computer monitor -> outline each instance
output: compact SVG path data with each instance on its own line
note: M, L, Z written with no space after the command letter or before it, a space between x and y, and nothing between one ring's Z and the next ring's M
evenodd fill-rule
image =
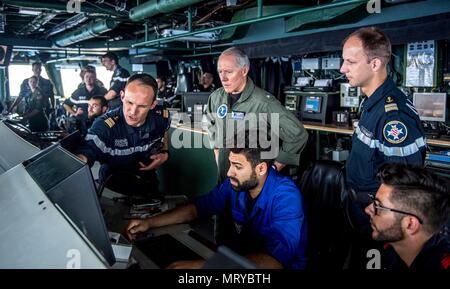
M413 103L419 115L419 116L422 121L429 121L446 122L446 105L447 93L413 93Z
M72 154L67 151L58 144L56 144L47 148L27 161L23 162L26 170L33 179L47 195L49 199L60 207L102 254L110 265L115 264L115 259L108 233L98 200L97 193L91 171L87 165Z
M306 96L305 99L305 104L303 108L304 113L305 112L312 113L320 113L321 111L321 107L322 97L318 96Z
M183 112L185 112L191 115L195 113L203 114L204 108L208 101L208 99L211 93L209 92L188 92L182 94Z
M14 132L7 124L0 120L0 139L2 140L2 144L0 146L0 174L8 170L34 155L41 150L27 141Z

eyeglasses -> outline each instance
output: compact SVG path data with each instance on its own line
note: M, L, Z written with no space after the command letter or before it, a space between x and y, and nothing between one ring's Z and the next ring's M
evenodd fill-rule
M378 215L378 210L392 211L393 212L408 215L412 216L417 218L420 224L423 224L423 222L421 218L420 218L416 215L415 214L403 211L385 207L380 204L378 200L376 200L375 196L371 194L368 194L372 202L372 204L374 208L374 214L377 215Z

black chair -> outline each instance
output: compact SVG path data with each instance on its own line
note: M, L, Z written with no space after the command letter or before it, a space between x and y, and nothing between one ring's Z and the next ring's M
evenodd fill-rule
M306 214L308 225L308 243L307 248L308 264L308 268L313 271L336 270L344 269L348 266L347 262L351 249L351 235L352 225L347 213L348 205L348 196L345 185L345 180L343 166L341 163L333 161L318 161L311 164L308 169L304 172L299 185L301 191L304 197Z

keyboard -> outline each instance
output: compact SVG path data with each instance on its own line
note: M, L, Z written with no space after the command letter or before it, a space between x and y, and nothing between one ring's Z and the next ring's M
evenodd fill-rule
M142 240L135 243L136 247L141 251L158 266L161 268L165 268L172 263L176 261L183 260L198 260L203 258L192 250L169 234L161 235Z

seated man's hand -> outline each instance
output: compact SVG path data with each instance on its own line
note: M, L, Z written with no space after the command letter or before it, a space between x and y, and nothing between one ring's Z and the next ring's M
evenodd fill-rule
M161 153L153 155L149 158L153 160L149 165L145 165L144 163L140 162L139 161L139 165L142 167L138 170L145 171L146 171L158 168L161 165L168 160L168 154L166 153Z
M205 262L204 260L195 260L191 261L177 261L170 264L166 269L201 269L203 266Z
M130 221L126 229L127 237L128 235L129 240L133 240L135 239L137 234L141 232L144 232L148 230L150 226L148 220L141 220L135 219Z

